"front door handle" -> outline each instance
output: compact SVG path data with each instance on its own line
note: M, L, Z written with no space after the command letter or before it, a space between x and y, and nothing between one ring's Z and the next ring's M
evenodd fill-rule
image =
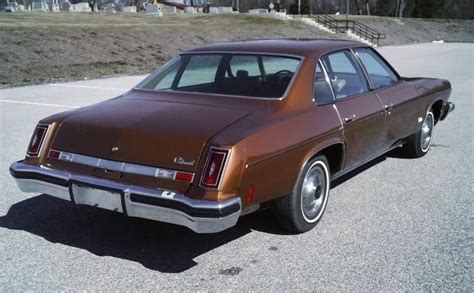
M356 117L356 115L354 114L350 116L344 118L344 122L347 123L352 122Z

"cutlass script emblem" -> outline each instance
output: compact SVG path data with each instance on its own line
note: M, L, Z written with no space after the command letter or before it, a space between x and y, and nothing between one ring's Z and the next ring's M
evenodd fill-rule
M173 161L175 164L184 165L193 166L195 162L194 160L192 161L187 161L181 157L175 157Z

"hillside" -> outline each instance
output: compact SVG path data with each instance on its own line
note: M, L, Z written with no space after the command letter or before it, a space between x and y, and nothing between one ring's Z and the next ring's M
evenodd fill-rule
M155 17L140 15L112 15L77 13L16 13L12 14L0 13L0 82L0 87L39 83L59 80L91 78L116 75L144 74L149 72L178 52L201 44L229 40L268 38L344 38L345 36L325 33L296 21L287 21L264 17L244 15L179 15L160 17ZM432 21L405 19L401 22L397 19L370 17L362 21L388 34L388 39L382 44L403 44L417 42L428 42L434 39L443 39L447 41L466 42L474 42L473 21Z
M380 45L394 45L431 42L434 40L443 40L446 42L474 42L474 20L431 19L401 18L388 17L366 16L351 16L350 19L359 21L387 35L387 39L382 41ZM339 16L340 19L345 19L345 16Z

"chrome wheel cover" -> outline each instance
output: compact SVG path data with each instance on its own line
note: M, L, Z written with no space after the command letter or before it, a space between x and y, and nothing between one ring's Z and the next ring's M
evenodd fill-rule
M431 145L433 131L434 125L434 117L432 113L433 112L428 112L427 116L425 118L421 131L420 141L421 149L423 152L427 152L429 149Z
M301 204L302 214L306 222L313 223L319 219L326 205L329 189L329 174L327 166L321 161L316 161L311 165L306 174L301 189Z

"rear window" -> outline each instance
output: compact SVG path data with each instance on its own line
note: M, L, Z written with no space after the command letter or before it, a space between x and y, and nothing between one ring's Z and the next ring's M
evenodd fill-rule
M153 73L136 87L140 89L163 91L179 91L228 95L262 98L279 98L284 95L292 80L299 66L301 60L299 58L282 56L272 56L252 54L229 54L184 54L175 58Z

